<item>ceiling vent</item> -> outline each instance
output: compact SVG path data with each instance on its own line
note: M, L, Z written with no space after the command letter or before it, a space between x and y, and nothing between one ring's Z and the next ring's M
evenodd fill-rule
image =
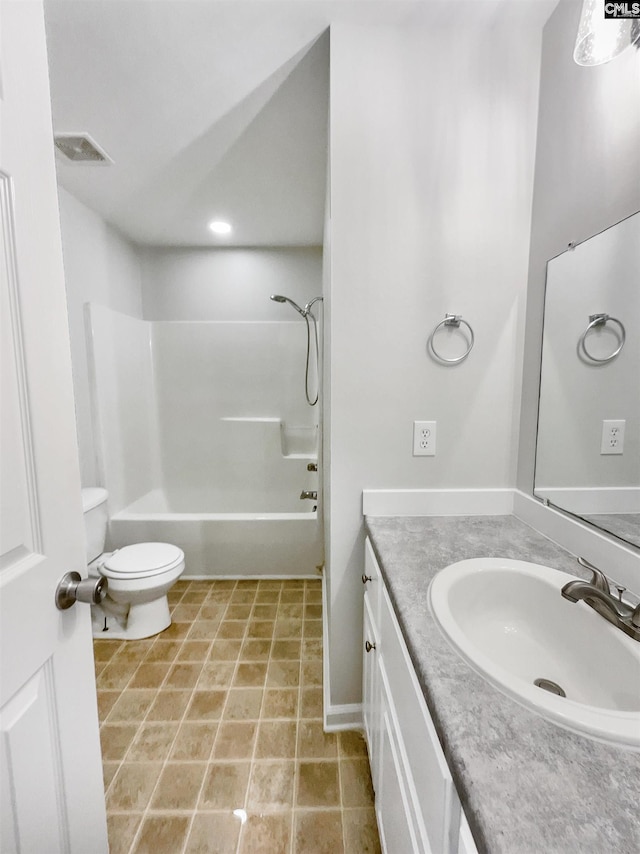
M54 140L57 150L63 154L66 159L74 163L100 165L112 165L113 161L105 151L86 133L62 133L54 135Z

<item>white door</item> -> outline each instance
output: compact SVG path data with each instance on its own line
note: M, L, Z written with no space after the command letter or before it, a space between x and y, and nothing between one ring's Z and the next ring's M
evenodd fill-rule
M0 852L27 854L104 854L108 851L91 636L89 605L77 604L65 612L56 609L54 595L59 578L70 569L86 574L70 361L54 163L43 13L40 0L1 0L0 5L0 274L1 315L0 484Z

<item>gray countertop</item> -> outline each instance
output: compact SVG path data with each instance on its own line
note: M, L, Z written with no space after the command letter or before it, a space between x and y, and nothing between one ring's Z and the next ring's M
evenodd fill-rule
M605 745L558 728L504 696L472 671L447 643L430 615L426 593L432 577L447 565L466 558L497 557L527 560L588 577L568 552L512 516L491 517L367 517L366 526L427 702L479 852L493 854L638 854L640 850L640 755Z

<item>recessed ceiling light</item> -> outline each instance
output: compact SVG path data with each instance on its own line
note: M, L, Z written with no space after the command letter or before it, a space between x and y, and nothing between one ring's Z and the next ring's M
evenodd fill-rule
M232 226L228 223L220 220L216 220L209 223L209 227L213 233L220 235L226 235L230 234L232 230Z

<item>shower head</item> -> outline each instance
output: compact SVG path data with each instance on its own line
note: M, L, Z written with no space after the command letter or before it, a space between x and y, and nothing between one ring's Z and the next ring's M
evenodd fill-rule
M270 296L271 300L281 303L289 303L302 317L306 317L307 312L298 305L294 301L287 297L282 295L275 294Z

